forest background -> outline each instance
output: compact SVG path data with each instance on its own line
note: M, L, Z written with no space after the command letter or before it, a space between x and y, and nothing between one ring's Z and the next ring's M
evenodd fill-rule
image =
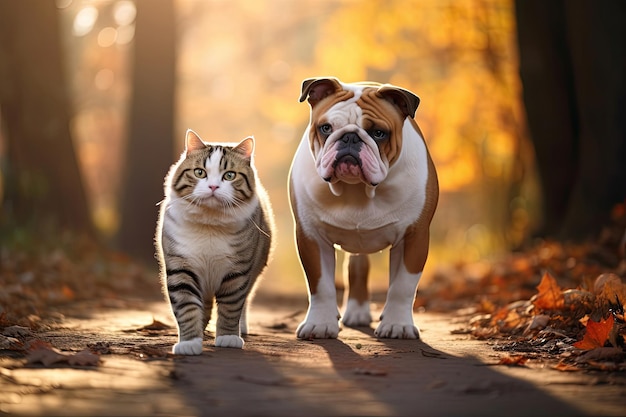
M0 0L0 180L2 247L61 240L64 232L86 234L155 268L153 238L159 202L163 197L163 177L182 150L185 130L191 128L207 141L237 141L251 134L257 138L255 164L272 200L278 224L278 248L261 287L261 291L306 293L296 253L286 187L289 165L309 116L307 103L297 103L302 79L330 74L348 82L369 80L400 85L422 97L416 118L425 136L440 177L441 199L432 226L432 247L423 286L441 265L485 259L528 244L536 236L565 239L595 236L611 216L611 208L625 200L624 101L624 7L617 2L514 2L510 0L343 0L205 1L183 0L18 1ZM386 287L386 256L377 256L374 286Z

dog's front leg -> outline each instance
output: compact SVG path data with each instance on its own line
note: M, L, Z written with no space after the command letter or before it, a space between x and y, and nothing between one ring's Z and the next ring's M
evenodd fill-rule
M412 273L407 270L404 260L405 254L403 241L396 246L392 247L390 251L390 268L389 286L386 301L381 317L381 321L375 331L375 335L380 338L390 338L413 339L419 338L419 329L414 325L413 314L413 306L415 299L417 286L423 272Z
M333 246L324 242L320 243L297 231L296 235L298 249L303 268L307 277L309 292L309 306L305 319L298 327L296 333L297 337L302 339L325 338L337 338L339 330L339 313L337 305L334 275L335 271L335 250Z

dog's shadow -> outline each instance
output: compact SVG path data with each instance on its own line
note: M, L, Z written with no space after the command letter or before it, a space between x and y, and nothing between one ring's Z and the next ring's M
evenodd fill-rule
M404 415L409 410L416 410L412 415L446 415L481 416L500 415L503 406L514 415L532 415L540 404L542 412L549 414L552 410L559 415L576 415L581 413L526 381L508 376L472 356L456 356L435 348L428 343L428 328L422 329L422 339L384 339L376 338L373 327L350 327L344 326L337 339L313 340L315 344L325 349L337 375L345 379L346 383L370 394L368 406L373 414Z

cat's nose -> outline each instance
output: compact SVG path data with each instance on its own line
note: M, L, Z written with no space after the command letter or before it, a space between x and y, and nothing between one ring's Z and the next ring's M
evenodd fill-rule
M214 193L216 189L220 187L217 185L209 185L209 187Z

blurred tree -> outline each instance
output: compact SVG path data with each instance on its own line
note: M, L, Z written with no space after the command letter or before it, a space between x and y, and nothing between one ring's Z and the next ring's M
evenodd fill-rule
M6 192L2 204L2 226L10 228L28 225L40 230L45 226L59 226L83 233L94 234L82 181L69 129L70 112L67 86L64 76L57 10L53 2L41 2L37 0L0 1L0 109L7 147L4 174Z
M134 60L131 83L133 90L131 99L129 119L130 123L124 174L122 178L121 223L118 238L118 247L139 259L149 261L154 259L154 248L153 241L158 213L157 203L163 199L163 179L173 161L174 137L175 64L176 58L175 13L173 0L136 0L137 11L136 28L134 43ZM177 136L182 141L184 132Z
M539 234L566 239L582 239L598 233L603 224L608 222L612 206L626 199L626 61L626 3L617 1L517 0L516 12L520 61L520 72L524 90L524 99L529 127L536 153L543 198L543 225Z

